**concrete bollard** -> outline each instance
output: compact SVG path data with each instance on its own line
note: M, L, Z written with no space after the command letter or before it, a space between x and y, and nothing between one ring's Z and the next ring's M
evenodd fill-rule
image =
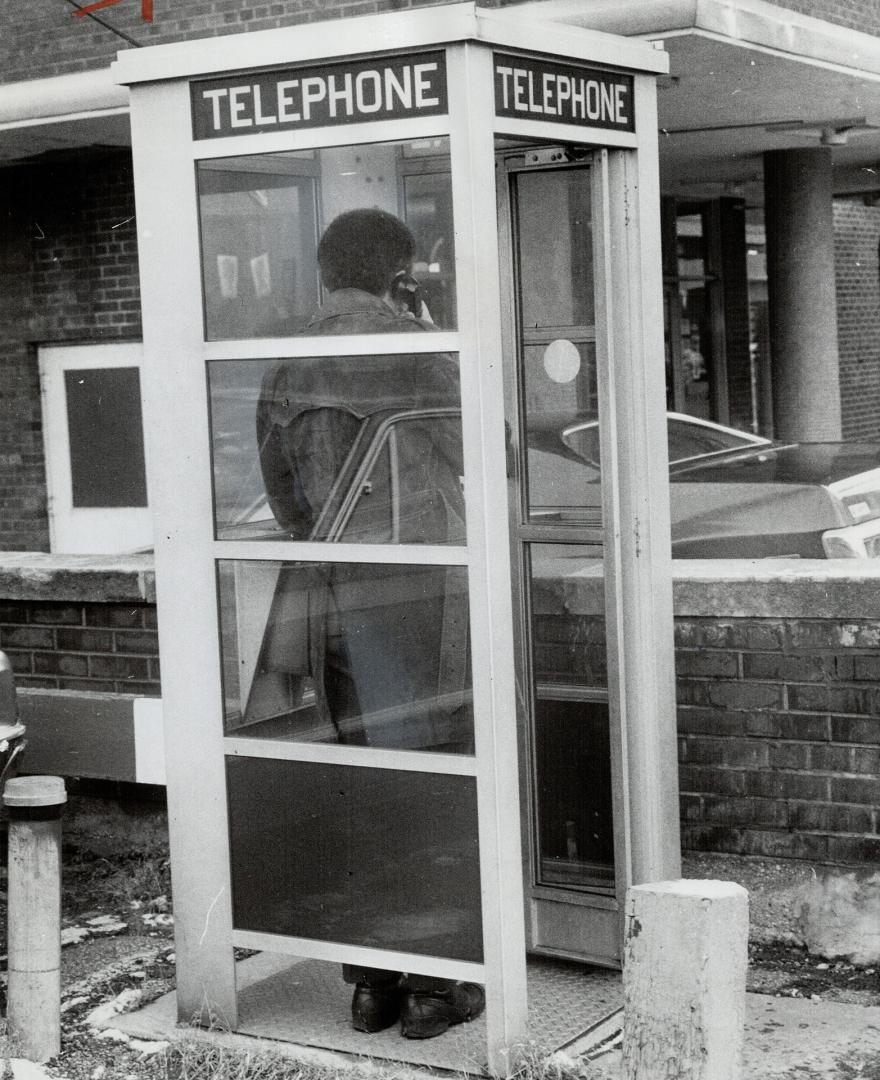
M742 1071L748 931L748 891L728 881L681 880L635 886L627 891L623 981L624 991L623 1073L626 1080L738 1080Z
M9 814L8 859L8 1002L7 1011L8 1033L18 1055L30 1061L45 1062L60 1053L61 860L61 814L67 796L62 778L46 776L26 776L11 779L6 784L2 797Z

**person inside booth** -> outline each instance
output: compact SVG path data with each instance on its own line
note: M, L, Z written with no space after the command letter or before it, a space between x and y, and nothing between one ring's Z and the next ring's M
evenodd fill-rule
M293 678L304 674L302 640L307 640L307 668L313 684L317 712L340 744L472 754L473 725L467 633L467 588L462 567L366 565L329 562L312 566L305 617L301 565L281 570L262 645L258 679ZM279 526L294 540L331 539L332 507L339 497L337 480L359 446L371 417L385 409L416 417L415 436L396 476L395 531L388 534L390 485L370 485L371 507L345 539L361 542L462 543L464 523L460 438L442 437L440 425L417 419L460 408L458 366L447 354L411 354L283 359L270 366L263 380L256 419L260 464L269 504ZM434 328L411 271L416 244L404 222L378 208L344 212L328 226L318 245L318 263L327 298L302 332L309 335L425 333ZM374 1033L400 1022L401 1034L409 1038L430 1038L479 1015L484 1007L484 990L475 984L344 964L343 979L354 986L351 1010L354 1029Z

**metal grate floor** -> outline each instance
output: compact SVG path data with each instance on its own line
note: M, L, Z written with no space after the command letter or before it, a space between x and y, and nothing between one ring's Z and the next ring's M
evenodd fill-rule
M390 1060L424 1068L450 1070L458 1073L483 1074L486 1054L484 1018L453 1028L443 1036L423 1041L402 1039L396 1028L370 1035L355 1032L348 1021L352 988L342 981L339 965L262 952L239 962L236 967L239 1009L238 1035L370 1058ZM579 1037L623 1006L620 973L558 960L530 958L528 968L529 1036L538 1050L552 1051L576 1043ZM171 1039L180 1034L175 996L173 992L136 1011L111 1017L105 1024L138 1038ZM213 1034L204 1031L197 1037L211 1039Z
M349 1024L350 987L343 983L338 966L316 961L291 962L289 958L260 953L239 965L239 1033L375 1058L394 1060L424 1067L482 1074L486 1055L484 1018L456 1027L440 1037L424 1041L403 1039L395 1028L369 1035L355 1032ZM530 959L528 968L529 1036L540 1048L556 1049L567 1045L623 1004L620 973L556 960Z

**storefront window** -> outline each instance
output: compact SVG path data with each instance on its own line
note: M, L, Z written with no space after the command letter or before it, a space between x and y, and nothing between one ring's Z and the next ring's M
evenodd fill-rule
M319 238L329 224L342 213L365 208L382 210L405 222L416 243L407 269L415 280L409 283L411 313L440 329L455 329L454 245L448 139L436 139L207 160L197 165L206 335L208 339L286 336L306 332L317 308L327 299L328 282L322 282L317 257ZM375 325L348 332L387 331Z
M677 410L706 419L712 418L711 378L711 342L710 280L708 266L706 228L703 212L685 207L679 207L676 222L676 250L680 320L678 331L680 342L677 359L680 392Z

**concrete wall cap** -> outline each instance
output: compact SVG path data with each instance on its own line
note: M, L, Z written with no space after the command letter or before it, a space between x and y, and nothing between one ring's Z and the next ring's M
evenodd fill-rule
M35 807L59 805L67 801L65 785L63 778L52 776L25 776L12 778L6 783L3 794L4 804L9 807Z
M645 883L631 887L630 892L646 894L676 895L680 897L713 900L730 899L749 896L747 890L735 882L706 879L679 879L663 882Z
M0 552L0 598L8 600L115 602L155 602L155 579L152 553L113 555L81 555L18 551Z

